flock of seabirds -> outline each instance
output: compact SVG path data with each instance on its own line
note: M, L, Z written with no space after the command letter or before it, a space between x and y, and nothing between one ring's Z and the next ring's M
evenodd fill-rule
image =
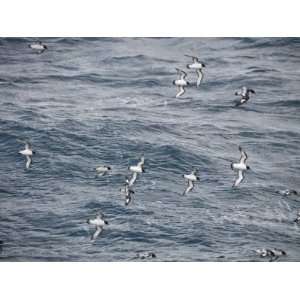
M126 177L124 187L120 189L125 199L125 205L127 206L131 203L134 192L133 187L139 175L145 172L145 159L143 155L137 165L129 166L128 170L131 172L131 177ZM236 172L237 176L232 186L234 188L239 186L245 178L245 172L251 168L247 163L248 155L239 145L239 150L241 155L239 161L231 163L231 169ZM109 224L102 213L100 211L95 218L91 218L87 220L87 224L95 226L95 232L91 235L91 240L95 241L102 231L105 226ZM284 250L276 248L261 248L254 251L262 258L269 258L269 261L274 261L287 254ZM198 59L198 57L188 55L184 55L192 59L192 63L186 65L187 69L196 71L197 79L196 86L199 87L203 79L203 68L205 68L205 64ZM177 87L178 91L175 97L179 98L185 93L186 89L190 84L186 79L187 73L179 68L175 68L178 74L178 79L173 81L173 84ZM193 190L196 182L200 180L197 169L193 169L190 174L182 174L183 178L187 181L187 185L182 195L184 196ZM239 100L235 102L235 107L245 104L250 98L250 94L255 94L255 90L243 86L240 90L235 92L235 96L240 96ZM28 141L16 140L25 144L25 149L19 151L20 154L26 157L26 169L30 169L32 162L32 158L35 153L31 145ZM39 55L48 49L47 45L39 41L27 45ZM95 168L96 177L104 176L111 171L111 167L106 165L102 165ZM155 252L137 252L134 258L145 259L157 258ZM298 195L298 191L287 189L278 191L276 192L283 196ZM299 211L295 220L293 221L297 224L300 224L300 211ZM0 240L0 254L2 250L4 242Z

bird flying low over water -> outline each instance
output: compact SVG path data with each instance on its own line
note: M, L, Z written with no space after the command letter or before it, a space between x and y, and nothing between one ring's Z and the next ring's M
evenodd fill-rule
M298 192L295 190L286 189L284 190L280 190L275 192L283 196L285 196L298 195Z
M173 81L173 83L178 89L178 93L176 94L176 98L177 98L181 96L185 93L185 88L188 84L189 86L189 82L185 79L187 75L187 73L180 69L176 68L176 70L179 76L179 79Z
M204 63L200 61L198 57L193 56L189 55L184 55L187 57L188 57L192 58L193 62L192 64L187 64L186 68L187 67L189 69L195 70L198 76L197 83L197 87L200 86L201 83L203 78L203 74L202 70L205 66L206 67Z
M183 191L183 196L190 192L194 187L194 183L200 179L196 174L197 174L197 170L196 169L191 172L191 173L187 175L183 175L184 178L188 180L188 184L184 192Z
M237 163L232 163L231 165L231 169L233 170L237 170L237 175L238 175L233 185L233 187L237 187L244 179L244 173L245 171L250 169L250 168L247 164L246 166L246 161L248 157L245 151L239 145L239 151L241 152L241 156L239 162Z
M89 219L88 218L87 223L91 225L95 225L96 230L92 236L91 239L92 241L96 240L96 239L100 234L103 230L103 227L106 225L108 225L108 223L105 219L104 221L104 217L102 213L99 213L96 217L95 219Z
M121 190L124 192L125 196L125 205L128 206L132 199L132 194L134 194L134 192L130 187L129 183L129 179L127 177L126 180L125 184L124 189Z
M137 252L135 258L141 259L143 260L149 258L156 258L156 254L153 252Z
M266 257L270 257L270 262L275 261L280 257L286 255L286 252L280 249L275 248L271 249L267 249L264 248L260 249L255 250L256 253L260 255L260 257L264 258Z
M32 43L27 46L33 50L37 51L38 54L40 54L44 52L44 51L48 49L47 45L43 44L41 41L37 41L37 42Z
M144 166L145 160L143 155L137 165L128 167L130 168L128 169L133 173L131 178L129 182L129 186L132 186L135 182L137 178L137 174L140 173L144 173L145 171Z
M110 172L111 168L110 166L99 166L95 168L95 170L97 174L96 176L103 176L107 174L109 170Z
M25 144L25 148L24 150L20 150L19 153L20 154L25 156L26 158L26 169L30 169L29 168L32 163L32 157L34 153L35 155L35 151L32 150L32 147L30 143L26 141L18 140L18 141L23 143Z
M238 102L237 101L235 106L239 106L247 102L250 98L250 93L256 94L254 93L256 92L252 89L250 89L245 86L243 86L240 90L235 92L236 97L237 96L241 96L241 98Z

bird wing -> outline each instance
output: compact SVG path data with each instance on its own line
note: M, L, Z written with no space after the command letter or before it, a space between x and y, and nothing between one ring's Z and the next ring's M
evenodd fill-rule
M185 79L185 78L187 75L187 73L180 69L176 68L177 71L180 75L180 79Z
M136 165L140 167L144 165L144 160L145 162L144 157L145 156L142 156L139 163Z
M185 195L191 191L194 187L194 183L190 180L188 180L188 185L185 190L183 194L184 195Z
M26 169L30 169L29 168L32 162L32 158L30 156L26 155L26 160L27 158L26 165Z
M197 69L196 72L198 76L197 82L197 86L199 86L201 83L203 78L203 74L200 69Z
M137 178L137 173L135 172L133 172L133 174L129 182L129 186L132 186L135 182Z
M197 57L190 55L186 55L184 56L192 58L193 62L195 63L199 61Z
M185 93L185 90L183 86L179 86L179 91L176 95L176 99L177 98L181 96Z
M235 187L239 185L243 180L244 179L243 172L244 171L240 170L238 172L238 176L235 181L233 185L233 187Z
M96 230L93 235L92 234L91 240L93 240L93 241L99 236L103 229L101 226L96 226Z
M248 91L247 87L243 86L241 90L241 95L244 97L246 97L249 92Z
M101 212L98 213L96 218L99 219L104 219L104 214Z
M244 164L246 161L248 157L245 151L241 149L243 148L239 147L239 149L241 153L240 161L239 162Z

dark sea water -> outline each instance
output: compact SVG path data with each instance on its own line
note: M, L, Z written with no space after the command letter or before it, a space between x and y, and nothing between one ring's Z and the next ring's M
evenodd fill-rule
M280 261L300 261L300 225L293 223L300 208L300 196L281 197L276 191L287 188L300 190L300 38L73 38L43 38L49 50L41 54L34 53L28 46L35 38L1 38L0 43L0 164L0 238L3 242L2 261L131 261L137 251L154 251L158 257L152 261L262 261L253 251L263 247L284 249L288 254ZM192 62L184 54L198 55L206 64L203 83L200 87L190 86L181 98L175 99L176 90L171 81L177 78L175 67L185 69L186 64ZM146 172L139 177L134 187L135 193L132 203L126 208L120 189L128 172L128 166L135 164L144 153ZM245 149L249 156L248 162L251 167L241 185L235 189L231 188L235 175L229 164L240 159L239 144ZM109 224L94 243L89 240L94 228L86 223L86 219L95 216L99 210L103 212ZM247 104L237 108L233 108L234 91L245 84L256 91ZM29 139L36 151L32 167L25 170L25 159L17 153L24 147L16 139ZM194 167L199 168L200 181L186 197L181 196L186 184L181 175L189 173ZM94 167L103 164L112 166L112 172L107 176L95 178ZM188 80L195 84L196 74L188 71Z

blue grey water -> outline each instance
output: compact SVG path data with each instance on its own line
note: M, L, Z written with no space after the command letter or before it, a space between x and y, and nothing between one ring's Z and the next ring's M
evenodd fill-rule
M37 38L1 38L0 43L0 163L0 238L3 242L2 261L131 261L137 251L154 251L158 257L152 261L262 261L253 250L263 247L279 247L288 253L280 261L300 261L300 225L293 223L300 206L300 196L283 197L275 192L282 188L300 189L300 38L41 38L49 47L43 54L35 54L27 45ZM184 54L197 55L206 64L202 86L195 88L196 74L188 71L188 80L193 83L179 100L175 98L176 89L171 82L177 78L175 67L186 69L186 64L191 62ZM127 208L124 204L124 197L120 192L129 165L135 164L144 153L146 172L139 177L134 187L134 199ZM239 144L248 152L250 168L243 183L236 189L231 188L235 175L229 164L240 159ZM109 224L93 244L89 238L94 229L86 223L86 219L95 216L99 210L103 212ZM25 170L25 159L17 153L23 146L16 139L29 139L36 151L31 169ZM246 104L238 108L233 108L235 90L244 85L253 88L256 92ZM182 174L189 173L193 167L199 168L200 181L186 197L182 197L185 184ZM112 165L112 173L95 179L94 166Z

